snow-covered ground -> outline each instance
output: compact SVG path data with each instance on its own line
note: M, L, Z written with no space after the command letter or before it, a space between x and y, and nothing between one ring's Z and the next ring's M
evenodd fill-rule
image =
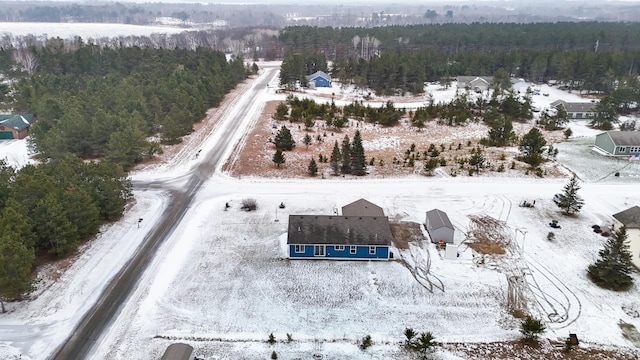
M153 34L170 34L183 32L189 29L165 26L158 26L122 24L96 23L53 23L31 22L0 22L0 34L10 34L14 36L23 36L31 34L38 36L57 37L65 39L80 35L85 40L92 38L113 37L133 35L134 36L147 36Z
M209 179L172 237L165 243L112 327L96 344L92 359L158 359L169 344L178 341L194 345L197 354L207 359L268 359L274 349L282 359L309 358L313 353L323 354L325 359L405 359L398 346L406 327L432 332L440 342L480 342L518 339L518 320L507 313L507 276L523 276L527 284L521 288L531 313L545 320L549 328L545 336L554 340L575 332L585 346L596 344L634 347L622 334L618 325L621 320L640 328L637 312L640 307L640 290L636 287L622 294L599 289L586 279L586 267L594 261L605 239L591 231L591 224L610 225L611 214L640 203L636 177L628 176L599 178L579 156L592 156L586 142L594 134L581 123L570 124L576 135L559 153L573 154L559 160L586 180L580 193L587 202L582 212L572 219L561 216L550 198L561 189L567 179L494 178L486 177L427 178L413 175L405 178L327 180L232 178L223 173ZM415 280L408 268L397 262L288 261L284 257L288 214L326 214L362 197L382 206L391 219L423 223L425 212L435 207L447 212L457 230L456 243L462 243L470 226L469 216L486 215L503 221L511 243L504 257L479 259L464 243L460 248L461 256L455 260L443 260L433 246L423 243L395 253L407 259L410 266L429 267L429 282L443 285L444 291ZM136 193L137 202L121 222L105 228L97 240L90 242L74 264L55 282L39 287L34 300L10 304L11 313L0 316L0 359L45 359L62 340L116 270L132 252L157 219L164 205L161 193ZM134 179L179 178L200 160L186 156L180 165L163 169L163 176L154 168L152 177L145 173L133 174ZM549 96L534 96L534 105L560 98L573 102L575 95L543 89ZM240 211L239 204L245 198L256 198L259 210L249 213ZM356 341L369 333L375 344L365 352L358 349ZM550 219L558 220L563 228L555 230L555 241L547 240ZM266 101L283 96L269 86L258 101ZM216 136L210 136L204 144L193 144L207 152ZM280 341L274 347L265 343L270 332ZM522 200L537 201L534 208L517 207ZM143 228L137 229L134 220L144 216ZM441 354L443 359L457 359L453 355ZM286 342L287 334L292 334L293 342ZM226 201L232 206L224 212ZM286 209L277 208L282 201Z

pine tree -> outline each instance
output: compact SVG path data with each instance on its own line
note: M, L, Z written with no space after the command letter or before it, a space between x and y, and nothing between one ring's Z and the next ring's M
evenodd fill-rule
M351 146L350 141L347 135L345 135L345 137L342 143L342 147L341 151L342 155L342 161L341 172L344 174L349 174L352 172L351 155Z
M351 154L352 170L353 174L358 176L362 176L366 174L366 162L365 155L360 132L356 129L351 147Z
M312 158L309 163L307 170L308 174L312 176L316 176L318 172L318 168L316 162L314 158Z
M276 151L272 159L272 160L276 165L279 168L281 164L284 164L285 162L285 158L284 154L281 149L276 149Z
M276 108L276 112L274 116L275 120L285 120L286 116L288 115L289 109L285 102L281 102Z
M303 137L303 142L307 147L311 144L312 140L311 136L309 134L305 134L304 139Z
M282 126L275 138L273 142L277 149L284 151L288 151L292 150L295 146L295 142L292 137L290 130L286 126Z
M482 150L478 145L478 147L474 149L473 148L471 152L472 154L469 159L469 165L473 167L476 171L478 171L485 166L486 159L485 158Z
M333 175L338 175L340 170L340 162L342 158L342 157L339 146L337 141L335 141L333 150L331 154L330 161L330 165L332 169L333 173Z
M488 145L493 146L501 147L506 146L510 144L515 140L516 136L515 132L513 130L513 125L511 121L505 117L496 113L497 118L491 122L491 127L488 132Z
M557 204L562 209L565 214L570 215L579 212L584 204L584 200L577 194L578 190L581 188L578 183L577 177L574 175L566 185L564 186L562 195L560 199Z
M17 297L29 289L31 282L30 274L35 260L35 254L33 248L25 245L18 233L11 231L2 231L0 234L0 305L3 313L6 312L4 305L4 300Z
M522 137L519 148L520 151L523 155L522 160L527 163L533 167L537 167L542 161L542 157L543 149L546 144L546 140L544 138L542 134L538 129L534 127L526 134Z
M632 257L627 240L627 234L626 229L624 226L619 229L608 239L603 248L599 252L600 258L593 264L588 267L588 277L597 285L603 288L618 291L628 290L633 284L633 278L629 275L633 272Z
M538 336L546 331L546 327L544 323L540 320L532 317L529 315L520 323L520 331L527 341L533 341L537 340Z

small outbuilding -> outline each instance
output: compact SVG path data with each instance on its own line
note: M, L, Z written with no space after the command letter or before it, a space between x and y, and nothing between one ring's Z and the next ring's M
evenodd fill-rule
M308 83L310 88L323 87L331 87L331 76L322 71L318 71L310 75L306 76L307 82Z
M438 209L434 209L426 212L426 216L425 227L431 239L431 243L437 243L441 241L448 243L454 243L454 228L446 213Z
M181 343L175 343L170 345L169 345L165 351L164 355L162 356L161 360L194 360L195 356L193 347L187 344Z
M640 153L640 131L608 131L600 134L596 135L595 143L594 145L596 149L613 156L638 156Z
M0 115L0 139L22 139L28 136L30 127L34 118L32 114L18 114L14 115Z

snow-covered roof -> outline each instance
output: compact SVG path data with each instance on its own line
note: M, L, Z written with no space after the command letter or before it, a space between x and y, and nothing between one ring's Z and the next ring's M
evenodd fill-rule
M626 228L633 229L640 229L640 206L635 206L613 215L614 218L622 223Z
M313 244L326 245L330 244L347 245L391 245L392 236L389 225L388 218L384 216L344 216L310 215L289 215L288 239L287 244Z
M193 347L187 344L181 343L175 343L170 345L169 345L161 359L162 360L191 360L193 352Z
M331 81L331 76L322 71L318 71L310 75L306 76L306 78L308 81L313 80L319 77L326 79L327 81Z

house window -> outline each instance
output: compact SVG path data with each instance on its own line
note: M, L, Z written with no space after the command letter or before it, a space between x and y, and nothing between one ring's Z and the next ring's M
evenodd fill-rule
M345 248L345 246L343 245L337 245L333 248L337 251L343 251Z
M295 245L295 250L294 248L295 253L304 253L305 251L305 245Z
M376 246L370 246L369 249L369 254L371 255L375 255L376 253Z
M636 153L640 152L640 146L636 146L634 147L630 147L630 148L629 152L632 153Z
M325 246L323 245L318 245L314 246L314 256L325 256Z
M622 153L626 152L627 148L626 150L626 147L619 147L619 152Z
M350 246L350 254L356 254L357 250L357 246Z

